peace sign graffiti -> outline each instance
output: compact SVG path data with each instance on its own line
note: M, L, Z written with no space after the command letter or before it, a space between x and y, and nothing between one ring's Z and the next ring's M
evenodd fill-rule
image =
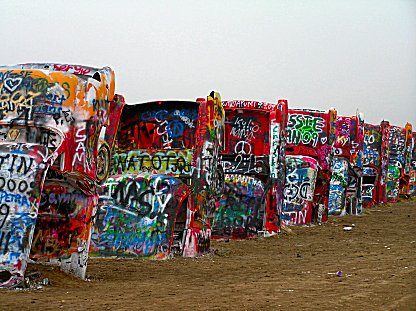
M251 144L245 141L240 141L235 145L234 149L235 153L240 154L251 154L252 149Z
M167 126L166 129L168 133L169 137L174 138L179 137L183 135L184 127L184 125L182 121L176 120L172 120L174 121L170 121Z

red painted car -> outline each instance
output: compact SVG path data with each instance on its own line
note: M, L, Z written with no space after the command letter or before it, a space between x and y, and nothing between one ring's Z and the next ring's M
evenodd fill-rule
M287 100L280 100L275 104L252 101L245 101L236 100L223 102L225 113L225 147L221 155L221 161L225 176L225 188L217 207L213 221L213 237L219 239L240 239L254 237L260 234L267 235L275 234L280 231L284 184L285 180L285 134L287 119Z
M289 109L287 132L286 161L287 170L286 174L285 197L283 208L282 219L283 223L287 225L303 225L305 224L326 222L328 214L328 199L329 185L331 178L331 166L333 154L333 150L332 145L335 139L336 117L336 110L333 108L327 111L323 111L304 109ZM317 171L312 174L311 170Z
M174 253L186 256L196 256L206 253L210 248L211 226L208 215L214 211L217 198L222 191L223 181L222 171L219 167L218 156L223 147L224 125L224 112L219 94L212 92L207 98L194 101L160 101L126 105L122 114L112 160L112 167L109 179L101 191L100 205L96 216L91 248L91 254L97 256L136 256L159 259L168 258Z

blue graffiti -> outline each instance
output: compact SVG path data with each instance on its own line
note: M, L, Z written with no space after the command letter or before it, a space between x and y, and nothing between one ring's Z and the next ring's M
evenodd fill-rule
M219 202L219 208L216 210L213 228L213 234L224 237L231 236L241 238L255 235L262 227L263 216L264 212L263 200L265 184L256 178L237 174L226 175L223 195Z
M332 177L330 183L329 196L328 207L328 211L329 215L346 215L346 206L345 202L346 196L346 190L348 183L348 163L346 159L338 157L334 157L333 161L332 172L333 170Z
M15 203L30 208L30 204L28 199L26 195L15 194L4 191L1 191L0 194L0 204L4 202L7 203Z
M98 210L95 217L95 223L92 235L92 255L143 256L157 256L161 254L169 255L171 241L176 213L179 208L175 193L176 189L184 185L177 179L160 175L155 175L148 179L138 176L134 178L127 176L116 180L110 179L105 188L106 193L101 196Z

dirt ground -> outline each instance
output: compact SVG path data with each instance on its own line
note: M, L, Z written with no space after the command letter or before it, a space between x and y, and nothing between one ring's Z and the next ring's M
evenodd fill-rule
M200 258L176 258L165 261L107 259L90 259L87 273L88 281L82 281L59 272L58 268L49 266L29 265L28 273L39 272L42 277L50 279L50 284L35 290L0 290L0 310L164 310L253 310L416 310L416 200L415 199L366 210L363 216L330 217L329 223L321 226L303 227L291 227L279 236L242 241L212 242L213 253ZM351 231L344 231L344 225L354 225Z

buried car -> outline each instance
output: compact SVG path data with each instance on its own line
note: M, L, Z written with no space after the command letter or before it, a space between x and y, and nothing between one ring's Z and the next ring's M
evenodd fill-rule
M113 136L123 104L123 98L114 94L114 71L108 67L98 69L82 66L54 64L24 64L0 69L0 185L1 189L0 226L0 287L12 287L22 282L29 257L38 262L54 262L60 265L63 270L84 278L87 264L92 212L98 199L97 190L98 184L105 181L109 167L109 151L112 146Z
M207 252L210 246L211 226L207 216L215 211L215 203L223 187L223 174L217 157L223 146L224 124L224 112L219 94L213 91L207 98L194 101L159 101L128 105L123 110L115 144L109 180L102 189L100 203L95 219L90 254L97 256L136 256L160 259L167 258L174 253L186 256L195 256Z
M408 122L405 127L393 126L392 124L389 128L389 133L388 137L389 145L389 155L387 181L387 202L395 202L399 199L399 194L408 195L410 194L410 189L409 185L410 177L411 157L412 139L412 125Z
M416 132L412 132L412 142L413 142L410 171L409 186L409 191L411 196L416 196Z
M334 144L334 155L331 168L332 174L329 190L329 196L328 211L329 215L335 215L342 216L346 214L357 215L362 214L362 180L363 170L362 159L364 139L364 123L360 114L358 112L357 115L349 117L343 116L337 116L336 127L336 138Z
M378 125L364 123L364 137L363 160L363 176L362 193L363 207L368 208L378 204L387 202L387 193L386 189L388 162L388 150L389 144L388 135L390 126L388 121L383 121Z
M402 168L403 170L399 184L399 194L404 197L408 198L412 195L413 191L414 183L414 173L412 164L412 160L414 149L414 145L412 129L412 125L408 122L405 126L405 132L406 138L405 145L406 145L404 153L403 166Z
M224 191L219 201L213 221L213 238L222 239L240 239L254 237L260 234L269 235L275 234L280 231L281 221L281 212L283 200L283 192L285 177L285 132L287 120L287 100L280 100L275 104L252 101L243 101L236 100L223 102L226 117L225 126L225 147L221 155L221 162L225 175Z
M332 108L327 111L322 111L306 109L289 109L287 132L286 163L287 170L282 217L283 224L288 225L301 225L326 222L328 218L328 201L329 185L331 177L331 166L333 154L333 150L332 145L335 138L336 109Z

